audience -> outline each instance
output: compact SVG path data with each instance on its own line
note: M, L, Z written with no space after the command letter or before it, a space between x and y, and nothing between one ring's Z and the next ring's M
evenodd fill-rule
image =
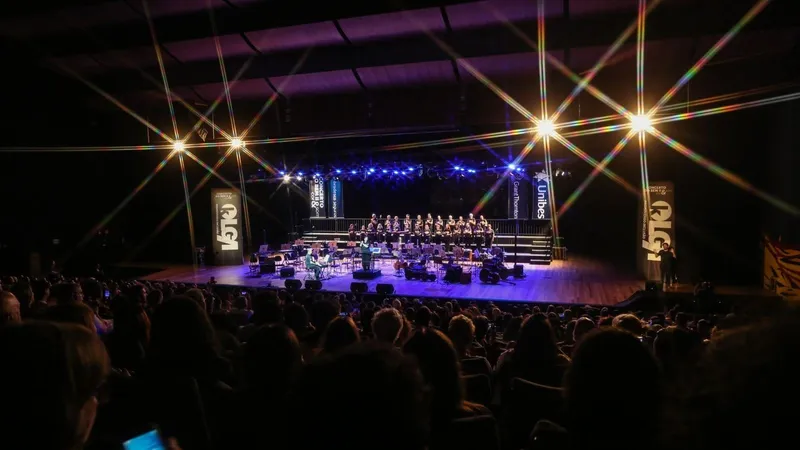
M497 448L498 429L502 449L532 435L526 448L651 448L774 447L785 440L791 415L779 413L797 403L791 363L800 331L800 314L791 309L774 318L689 313L676 306L662 311L623 311L607 307L512 304L336 294L309 291L241 290L213 284L203 286L145 282L115 282L107 278L75 281L51 273L46 280L5 277L0 292L0 378L7 387L0 419L7 431L0 440L2 448L55 448L68 449L119 448L128 430L156 424L168 441L174 438L184 449L245 448L306 449L310 448L389 449ZM560 407L519 429L509 402L526 393L511 390L517 377L554 396ZM531 408L541 407L543 399L528 399ZM486 386L468 381L485 380Z

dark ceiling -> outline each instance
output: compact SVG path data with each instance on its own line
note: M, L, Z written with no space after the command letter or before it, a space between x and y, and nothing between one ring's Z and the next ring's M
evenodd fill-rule
M380 99L403 97L405 92L443 92L461 101L472 92L486 91L456 60L462 58L492 80L529 80L528 90L537 91L537 57L532 48L503 22L504 17L535 41L537 8L536 0L343 2L283 2L260 0L151 0L146 4L135 0L100 1L61 1L51 10L36 2L15 2L4 6L0 27L4 60L16 60L11 78L22 91L96 109L115 107L87 85L107 92L139 111L166 110L163 82L145 8L147 4L169 83L173 92L192 104L207 105L224 92L214 35L218 38L228 80L239 79L231 85L231 96L236 105L259 105L274 95L284 108L291 101L324 102L341 96L371 105L392 103ZM738 21L757 0L664 0L647 18L648 73L669 72L666 88L684 71ZM589 69L636 16L636 0L546 0L547 50L577 73ZM800 16L792 11L795 0L773 0L714 60L715 65L732 61L740 72L744 65L757 72L766 59L774 62L796 57ZM634 32L605 72L628 71L633 63ZM459 109L457 101L431 101L424 108ZM573 86L557 74L549 77L568 91ZM616 78L608 75L601 89L614 91ZM455 55L444 52L431 35L453 48ZM363 124L357 121L340 127L354 129Z

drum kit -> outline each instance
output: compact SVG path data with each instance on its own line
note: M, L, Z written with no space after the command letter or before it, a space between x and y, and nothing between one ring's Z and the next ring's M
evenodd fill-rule
M514 285L516 284L507 280L512 274L512 270L507 267L504 262L504 255L501 250L493 255L488 255L482 262L482 268L479 273L479 278L483 283L490 284L497 284L501 281Z

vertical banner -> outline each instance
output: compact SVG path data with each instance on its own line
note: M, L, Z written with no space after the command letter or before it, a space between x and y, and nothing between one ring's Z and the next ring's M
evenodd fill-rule
M529 192L530 181L526 179L521 175L511 172L508 177L509 182L508 187L508 219L526 219L530 218L529 205L530 205Z
M327 216L326 211L326 204L325 181L323 177L315 175L311 179L309 183L310 216L312 218L323 218Z
M533 196L533 219L540 220L551 220L551 209L549 193L549 180L547 174L544 172L540 172L535 174L533 181L533 187L534 191Z
M343 218L345 217L343 209L343 201L342 182L338 179L330 179L328 187L328 216L332 218Z
M242 251L241 204L241 198L239 193L231 189L212 189L212 208L213 220L212 229L214 234L213 239L214 261L215 265L242 265Z
M675 247L675 216L674 187L672 182L650 182L649 187L650 206L647 211L646 199L640 199L639 214L637 264L640 274L645 276L647 280L660 280L661 276L659 251L665 242ZM679 266L680 257L678 252L678 258L676 262Z

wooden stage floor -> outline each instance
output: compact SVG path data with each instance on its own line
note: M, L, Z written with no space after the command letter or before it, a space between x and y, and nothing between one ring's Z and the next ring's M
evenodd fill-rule
M509 279L514 285L502 282L496 285L482 284L478 278L478 272L474 271L472 284L446 284L440 281L432 282L412 281L396 276L390 260L382 261L375 267L382 269L382 277L367 281L369 292L375 293L377 283L394 284L396 296L427 298L452 298L520 302L574 304L587 304L611 306L625 300L644 287L644 282L633 274L621 273L612 266L585 259L575 259L567 261L555 261L550 265L524 265L525 279ZM192 266L174 266L140 279L154 281L168 280L179 283L206 283L212 275L220 285L228 285L254 287L284 287L284 279L270 275L263 275L259 278L248 277L248 266L203 267L194 272ZM354 280L350 272L333 273L333 278L323 281L323 290L331 292L350 292L350 285ZM301 280L305 278L305 272L300 272L294 277Z

